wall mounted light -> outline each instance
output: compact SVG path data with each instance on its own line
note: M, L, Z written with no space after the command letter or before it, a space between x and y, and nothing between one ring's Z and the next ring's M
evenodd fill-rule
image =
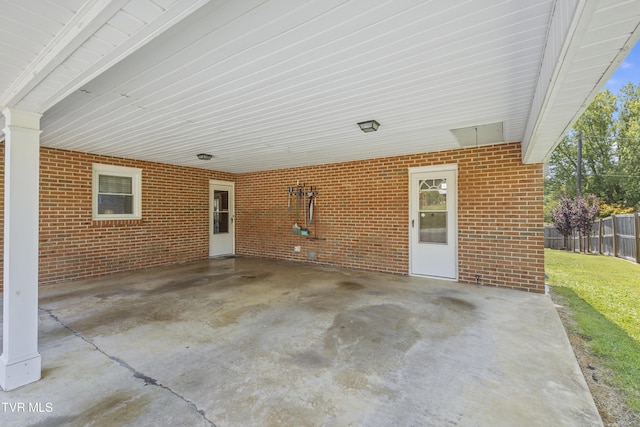
M358 125L363 132L367 133L377 131L377 130L380 125L377 121L373 120L372 120L367 121L358 123Z
M213 157L213 155L204 153L199 153L201 154L197 154L197 158L201 160L211 160Z

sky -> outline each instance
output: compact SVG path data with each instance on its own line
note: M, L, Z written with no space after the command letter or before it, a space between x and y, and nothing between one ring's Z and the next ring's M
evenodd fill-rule
M626 58L621 64L602 89L608 89L613 93L618 93L620 88L631 82L636 85L640 84L640 41L635 46L629 53Z

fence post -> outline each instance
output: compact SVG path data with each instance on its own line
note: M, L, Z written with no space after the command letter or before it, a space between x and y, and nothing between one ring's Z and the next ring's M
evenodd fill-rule
M585 253L591 253L591 233L587 234L587 241L585 249L584 248Z
M599 254L603 255L603 239L604 235L603 228L603 220L601 217L599 220L599 241L598 239L599 245L598 250Z
M638 212L634 213L634 230L635 242L636 254L635 259L636 257L636 263L640 263L640 224L639 217Z
M611 214L612 221L612 225L613 243L612 247L613 251L613 255L614 257L618 257L618 252L617 235L617 231L616 216L614 213L612 216Z

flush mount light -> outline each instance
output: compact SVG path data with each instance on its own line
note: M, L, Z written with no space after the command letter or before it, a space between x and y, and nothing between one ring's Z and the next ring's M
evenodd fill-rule
M197 158L201 160L211 160L213 157L213 155L204 153L201 153L197 155Z
M377 121L373 120L372 120L367 121L358 123L358 125L363 132L367 133L377 131L377 130L380 125Z

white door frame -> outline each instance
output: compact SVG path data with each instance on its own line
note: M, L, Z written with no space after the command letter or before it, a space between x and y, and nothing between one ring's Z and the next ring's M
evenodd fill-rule
M210 180L209 185L209 256L223 255L214 253L214 233L213 229L214 217L214 211L213 207L214 199L214 190L219 187L231 187L232 193L232 197L230 197L229 204L230 228L229 232L231 240L231 251L229 255L235 254L235 182L216 180Z
M455 192L455 196L452 201L453 223L455 237L453 242L454 248L455 276L451 278L447 278L438 276L427 276L447 280L457 281L459 276L458 259L458 205L457 201L458 173L458 164L446 164L442 165L415 167L408 168L409 180L408 190L409 200L408 237L409 253L409 275L425 277L424 275L413 273L412 268L415 260L412 246L413 240L412 234L413 230L412 225L412 220L417 221L413 216L416 211L415 206L416 200L411 191L413 174L445 172L454 172L456 184Z

